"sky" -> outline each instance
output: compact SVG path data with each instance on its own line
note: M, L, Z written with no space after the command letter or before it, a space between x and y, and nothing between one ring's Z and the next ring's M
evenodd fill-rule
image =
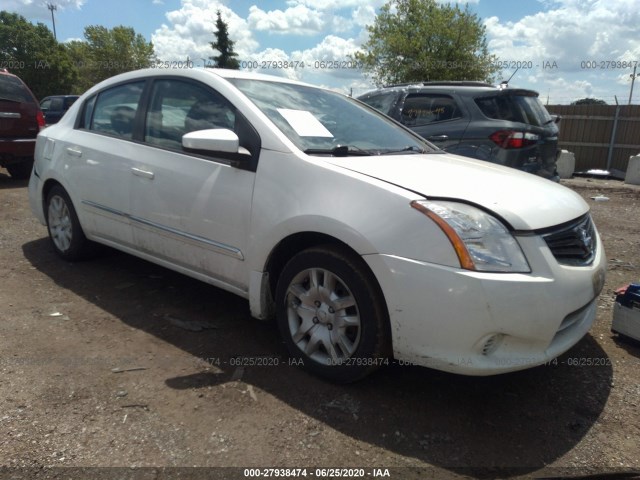
M0 8L23 15L32 22L41 22L52 28L51 13L47 8L47 3L56 5L55 17L57 38L61 41L82 39L84 26L101 25L111 28L120 25L132 27L154 44L156 56L165 61L192 61L194 67L202 67L214 53L209 44L214 38L216 11L220 10L227 24L242 68L288 77L358 95L374 88L371 81L348 60L367 39L367 26L374 22L376 13L387 0L35 0L1 0ZM634 63L638 63L640 75L640 10L637 0L468 0L469 8L480 17L486 28L489 51L497 56L503 68L499 74L500 79L510 79L516 67L521 66L510 81L510 86L537 90L544 103L563 104L585 97L599 98L611 103L628 104ZM635 85L632 103L640 105L640 85ZM267 68L270 61L279 61L289 68ZM335 62L342 68L326 69L327 61Z

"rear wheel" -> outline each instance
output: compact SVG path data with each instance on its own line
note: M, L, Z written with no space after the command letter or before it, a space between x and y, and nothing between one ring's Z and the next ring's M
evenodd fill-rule
M279 279L276 294L278 327L292 358L301 363L306 370L340 383L353 382L365 376L388 361L388 315L379 287L360 258L345 249L332 246L323 246L305 250L297 254L286 264Z
M25 159L25 161L18 163L11 164L6 166L7 171L9 172L12 178L20 180L29 178L33 167L33 159Z
M57 185L52 187L47 196L46 203L46 212L47 224L49 235L55 251L61 257L67 260L77 260L85 258L93 253L95 249L95 245L86 238L81 227L75 210L68 194L61 186Z

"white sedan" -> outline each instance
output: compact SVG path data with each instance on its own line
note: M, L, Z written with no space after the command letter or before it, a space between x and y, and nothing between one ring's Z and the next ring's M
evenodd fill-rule
M280 78L238 71L194 69L130 72L102 82L84 94L61 121L39 133L29 191L32 211L48 229L54 250L66 260L88 257L99 242L183 273L246 298L254 318L275 318L291 356L310 371L338 382L355 381L391 359L462 374L490 375L548 363L584 337L595 318L597 297L604 283L605 252L585 202L569 189L527 173L442 152L408 130L360 102L334 92Z

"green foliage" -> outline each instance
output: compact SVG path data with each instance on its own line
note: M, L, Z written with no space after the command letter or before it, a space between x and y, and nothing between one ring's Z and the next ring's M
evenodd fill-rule
M9 71L19 76L30 88L38 99L55 94L80 94L98 82L114 75L128 71L151 66L155 59L153 44L146 41L142 35L136 34L133 28L121 26L110 29L100 26L86 26L84 33L86 41L74 41L64 44L58 43L47 26L41 23L34 25L18 14L0 11L0 64L9 66Z
M496 58L488 53L485 28L478 16L470 12L468 5L462 10L458 5L439 4L434 0L391 0L382 7L373 25L368 26L369 38L363 45L363 51L355 53L355 59L363 64L365 70L377 86L397 83L442 80L494 81L498 68L495 63Z
M94 25L84 28L85 42L76 41L70 42L67 47L74 62L78 67L80 74L80 79L76 86L76 93L81 93L95 84L103 80L118 74L142 68L148 68L155 62L154 48L152 42L147 42L141 34L136 34L133 28L122 26L118 26L111 29L101 26Z
M594 98L583 98L570 103L572 104L570 105L607 105L607 102L603 100Z
M38 99L55 94L69 94L78 78L78 72L74 65L66 47L58 43L51 32L44 24L40 23L33 25L20 15L0 10L0 64L7 66L10 72L19 76L29 87Z
M232 69L239 69L240 65L237 59L237 55L233 49L234 41L230 40L228 33L228 24L222 20L220 11L218 9L217 13L216 30L214 34L216 38L216 42L210 42L210 46L215 50L219 52L218 56L208 57L214 61L214 67Z

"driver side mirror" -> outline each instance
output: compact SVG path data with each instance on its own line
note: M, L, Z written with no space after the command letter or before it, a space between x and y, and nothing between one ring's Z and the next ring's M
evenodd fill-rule
M231 165L237 168L246 168L246 165L250 164L252 159L251 154L247 149L239 145L239 138L233 130L225 129L208 129L190 132L182 136L182 145L185 150L209 155L218 154L220 157L231 160Z

